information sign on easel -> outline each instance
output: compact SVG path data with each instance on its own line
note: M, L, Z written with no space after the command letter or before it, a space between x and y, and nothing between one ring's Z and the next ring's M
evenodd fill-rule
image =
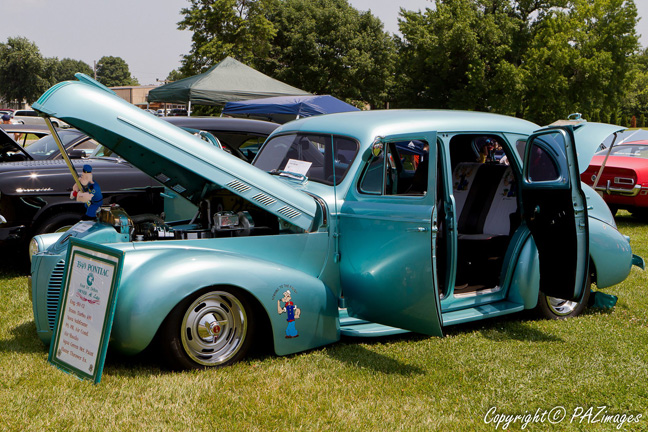
M67 372L72 373L83 379L93 380L95 384L100 382L114 315L117 293L123 261L123 252L115 249L81 240L71 237L67 255L68 259L62 286L53 338L49 354L49 362Z

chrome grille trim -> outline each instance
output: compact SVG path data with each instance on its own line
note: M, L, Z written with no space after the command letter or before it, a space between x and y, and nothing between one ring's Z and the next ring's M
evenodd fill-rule
M54 331L54 325L56 320L56 316L61 290L65 268L66 260L60 260L56 265L50 276L47 289L46 303L47 309L47 317L50 329L50 330Z

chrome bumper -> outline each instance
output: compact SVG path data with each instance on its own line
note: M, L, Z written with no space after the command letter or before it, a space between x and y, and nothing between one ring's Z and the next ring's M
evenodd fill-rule
M642 189L642 185L635 185L632 189L620 188L611 187L609 180L606 186L597 186L595 191L603 192L612 195L632 196L630 197L636 196L640 193Z

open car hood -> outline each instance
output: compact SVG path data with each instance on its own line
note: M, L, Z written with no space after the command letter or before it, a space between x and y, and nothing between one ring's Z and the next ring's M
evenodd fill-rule
M116 96L114 92L83 74L77 74L78 81L68 81L57 84L42 95L32 107L45 115L58 118L79 129L119 155L164 185L196 204L209 192L216 189L224 188L288 222L307 230L311 230L317 213L317 204L313 198L265 172L149 113Z
M625 127L609 124L587 122L583 120L565 120L552 123L549 127L560 126L573 126L574 134L576 145L579 168L581 174L587 169L595 153L602 149L601 144L611 135L615 133L626 129Z

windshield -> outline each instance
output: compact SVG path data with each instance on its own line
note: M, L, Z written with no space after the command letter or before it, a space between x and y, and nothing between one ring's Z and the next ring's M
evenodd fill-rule
M268 172L276 173L286 176L304 176L310 180L332 185L341 183L358 152L358 143L350 138L328 135L300 134L288 134L274 137L263 146L254 162L254 166Z
M49 158L53 153L59 153L59 149L54 138L50 135L48 135L35 142L27 147L29 154L36 160L41 160ZM64 147L66 147L74 140L82 136L81 133L73 131L59 131L58 134L62 142Z
M610 152L610 155L631 157L644 158L648 158L648 142L644 143L646 144L632 143L623 144L625 145L614 146ZM603 155L607 154L607 148L597 153L599 155Z

